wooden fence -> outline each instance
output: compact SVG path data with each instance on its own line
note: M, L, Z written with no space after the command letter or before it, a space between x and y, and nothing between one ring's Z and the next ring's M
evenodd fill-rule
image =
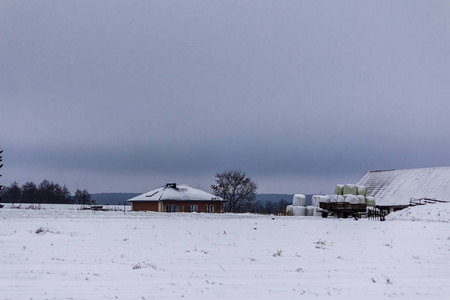
M427 204L444 203L449 203L450 201L443 200L439 200L432 198L411 198L410 201L410 206L424 205Z

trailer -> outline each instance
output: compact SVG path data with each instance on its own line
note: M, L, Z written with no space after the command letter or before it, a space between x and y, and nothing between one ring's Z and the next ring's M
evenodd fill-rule
M347 202L320 202L319 206L322 210L322 218L326 218L330 215L335 215L339 218L347 218L348 216L352 216L356 218L360 218L361 214L365 214L367 210L367 204L363 203L352 204Z

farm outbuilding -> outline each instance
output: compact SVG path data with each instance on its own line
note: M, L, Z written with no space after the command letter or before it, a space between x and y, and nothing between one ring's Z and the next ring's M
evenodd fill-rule
M409 169L397 170L388 170L370 171L365 174L356 185L367 186L367 197L374 197L376 201L376 206L381 209L390 212L408 207L412 198L418 199L423 198L442 200L450 200L450 167L438 167L434 168Z
M226 200L201 190L189 186L184 184L177 185L176 183L167 183L166 185L153 190L135 197L128 200L131 204L131 210L136 211L174 212L196 212L219 213L223 212L223 207Z

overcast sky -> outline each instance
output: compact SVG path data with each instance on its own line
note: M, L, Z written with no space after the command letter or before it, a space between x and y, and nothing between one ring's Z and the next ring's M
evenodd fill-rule
M331 193L336 183L356 183L367 170L450 166L450 1L444 1L75 1L23 1L5 0L0 2L0 146L4 151L1 184L49 181L65 185L74 193L77 186L90 192L145 192L169 182L185 183L208 191L216 172L239 168L257 182L261 193Z

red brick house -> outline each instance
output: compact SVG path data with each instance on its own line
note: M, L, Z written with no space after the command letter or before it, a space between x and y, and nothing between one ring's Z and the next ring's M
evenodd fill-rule
M131 203L131 210L136 211L174 212L197 212L218 213L222 213L224 204L226 200L201 190L193 188L187 185L182 184L178 185L175 183L168 183L166 185L130 199L127 201Z

